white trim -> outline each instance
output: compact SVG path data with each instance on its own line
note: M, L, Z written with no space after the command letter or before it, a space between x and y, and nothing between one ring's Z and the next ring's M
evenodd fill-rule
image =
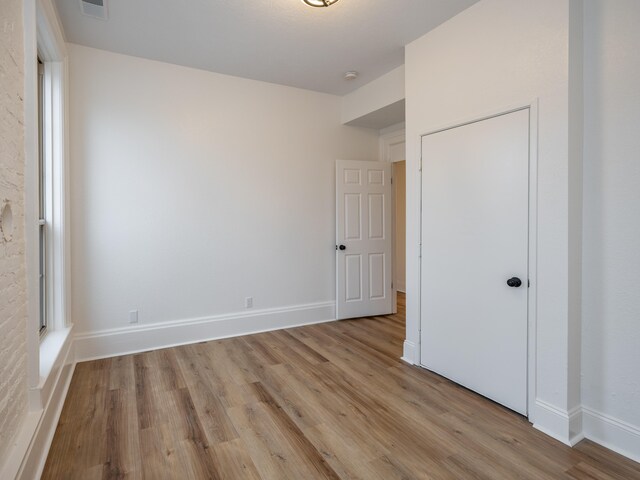
M52 199L46 211L48 247L47 257L48 263L47 268L49 281L47 288L50 301L48 305L49 329L58 330L67 327L68 244L68 229L66 223L68 207L65 202L66 194L66 175L68 171L67 150L68 133L66 120L67 98L67 53L62 28L51 0L37 0L36 16L37 48L45 67L45 85L46 95L45 114L52 129L46 132L45 151L45 162L47 166L47 195Z
M396 276L396 265L397 261L396 254L396 244L397 240L396 235L397 228L396 217L396 200L397 178L394 182L394 170L392 164L391 169L391 248L392 255L391 256L392 282L391 287L392 303L392 313L397 315L398 309L397 307L398 303L397 296L398 284L398 280ZM383 142L381 138L379 142Z
M582 432L581 419L581 407L576 407L568 411L557 407L538 398L530 412L535 414L536 422L533 422L533 427L542 432L569 446L574 446L585 437Z
M436 133L519 111L528 109L530 114L529 170L529 276L530 286L528 290L528 358L527 373L528 377L527 408L527 416L532 423L537 423L540 430L555 431L537 418L537 414L541 409L535 408L536 402L536 374L537 294L537 245L538 225L537 221L538 151L538 98L532 100L510 105L497 109L464 118L457 121L429 128L419 135L417 139L420 176L420 210L422 206L422 137ZM420 351L422 314L421 309L421 301L422 261L420 252L419 264L418 301L419 308L418 329L417 335L418 343L414 358L415 364L421 365ZM419 245L421 245L422 217L420 212Z
M51 290L50 294L51 302L51 318L54 330L64 329L67 325L67 262L66 205L65 177L67 170L66 151L65 106L66 98L65 94L66 78L66 61L61 62L51 62L49 68L51 82L53 142L51 149L51 159L52 215L50 227L51 251L52 268L50 276Z
M569 420L568 424L569 438L569 442L571 446L575 445L586 438L583 427L583 415L582 406L578 406L568 411L568 416Z
M417 346L412 342L405 340L403 346L403 356L400 358L405 362L412 365L417 365L416 358Z
M38 144L38 97L37 88L38 76L36 59L39 53L45 63L46 85L50 100L46 113L55 125L55 129L47 139L47 163L51 164L49 188L53 190L53 201L48 214L50 246L48 271L50 280L50 332L68 327L67 319L69 266L68 261L68 226L66 222L68 207L65 201L65 177L68 170L67 151L68 138L66 113L67 107L67 52L60 22L51 0L29 0L24 2L25 72L25 244L27 275L27 330L28 386L31 390L42 384L41 378L46 369L40 358L40 338L38 330L40 305L39 292Z
M68 357L68 353L71 348L73 341L72 328L66 328L49 332L40 344L40 365L41 373L39 382L36 386L29 389L29 402L31 411L37 411L42 409L49 401L53 393L60 370L65 367L65 363Z
M640 429L639 427L615 418L587 407L582 407L582 420L585 437L605 447L629 458L640 463Z
M27 415L22 427L15 440L13 448L7 457L7 461L0 472L0 479L19 479L30 480L39 478L43 470L68 391L75 366L73 344L70 335L64 350L65 355L51 388L51 394L43 409L30 411Z
M45 134L45 162L47 166L47 194L52 199L46 213L47 225L47 256L48 333L42 343L48 343L46 337L68 329L68 281L69 277L68 252L69 229L66 221L68 214L67 194L65 181L68 170L67 88L67 52L61 24L51 0L32 0L24 4L36 10L28 12L25 6L25 135L26 150L25 171L25 225L28 289L28 329L29 388L33 390L51 384L51 379L47 379L52 362L59 358L61 351L53 352L49 346L46 358L41 358L43 350L38 333L40 303L39 294L38 174L38 147L37 82L36 55L40 56L45 65L45 81L46 101L44 114L53 128ZM48 400L45 392L40 392L41 402L31 402L31 407L40 406ZM60 349L66 342L56 342ZM30 391L31 399L34 392Z
M538 290L537 286L538 270L537 266L538 256L538 146L539 101L537 98L530 102L528 106L530 114L529 157L529 220L528 273L529 286L528 295L528 364L527 368L528 382L528 418L531 423L535 423L536 419L535 410L531 408L535 404L537 397L537 297Z
M46 461L67 395L75 367L74 343L70 341L57 376L49 399L41 415L36 431L24 456L20 470L16 478L26 480L40 478L45 465Z
M536 98L523 102L510 104L500 108L493 109L464 117L448 123L435 125L430 128L424 129L418 136L418 141L420 141L423 137L462 126L487 120L496 117L512 113L532 107L538 104L538 99ZM418 147L418 153L422 152L420 144Z
M0 478L5 479L17 479L20 470L27 452L37 430L42 414L42 412L28 412L21 428L17 433L9 450L4 464L0 468Z
M385 162L391 162L405 160L407 158L394 160L390 156L391 147L404 143L406 144L406 132L403 126L397 130L386 133L381 133L379 137L379 160Z
M401 123L382 130L379 136L379 160L386 163L393 163L401 161L406 161L406 158L400 159L392 159L390 152L392 147L402 144L406 144L406 137L405 124ZM397 291L406 292L405 282L400 282L396 277L396 259L395 255L396 251L396 218L395 214L396 208L395 202L396 194L396 183L392 182L392 254L392 278L393 314L397 313Z
M83 333L75 336L76 361L82 361L117 356L217 339L227 338L307 325L335 321L335 302L326 302L260 310L249 313L242 312L138 326Z

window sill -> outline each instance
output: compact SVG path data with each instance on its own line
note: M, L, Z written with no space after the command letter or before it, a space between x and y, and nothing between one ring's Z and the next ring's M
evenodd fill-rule
M30 403L31 411L40 410L44 408L48 402L57 379L65 366L71 364L73 359L69 358L72 336L71 334L73 326L58 330L47 332L40 342L39 351L39 380L38 385L30 390Z
M68 327L60 330L46 332L40 343L40 354L39 358L40 364L40 383L47 379L66 344L68 339L70 339L70 335L72 327Z

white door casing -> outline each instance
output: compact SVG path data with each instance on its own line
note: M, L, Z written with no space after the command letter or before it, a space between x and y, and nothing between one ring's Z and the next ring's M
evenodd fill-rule
M422 139L422 167L421 361L422 365L522 414L527 414L527 344L529 205L529 108L426 135ZM523 282L520 287L509 287L505 281L516 276Z
M377 315L391 314L393 309L392 282L392 201L391 164L378 162L337 160L336 165L336 288L336 318L341 319Z

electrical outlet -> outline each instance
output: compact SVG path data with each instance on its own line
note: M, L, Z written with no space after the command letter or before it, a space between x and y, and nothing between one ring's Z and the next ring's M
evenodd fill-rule
M253 308L253 297L246 297L245 300L245 308L250 309L248 308Z
M133 310L129 312L129 323L132 324L137 324L138 322L138 310Z

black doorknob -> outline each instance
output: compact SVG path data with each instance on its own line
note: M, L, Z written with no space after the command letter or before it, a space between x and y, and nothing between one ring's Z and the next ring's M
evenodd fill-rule
M506 282L509 287L517 288L521 286L522 285L522 281L517 277L513 277L509 279Z
M340 246L338 247L340 251L341 249L341 251L346 250L346 246L344 245L338 245Z

